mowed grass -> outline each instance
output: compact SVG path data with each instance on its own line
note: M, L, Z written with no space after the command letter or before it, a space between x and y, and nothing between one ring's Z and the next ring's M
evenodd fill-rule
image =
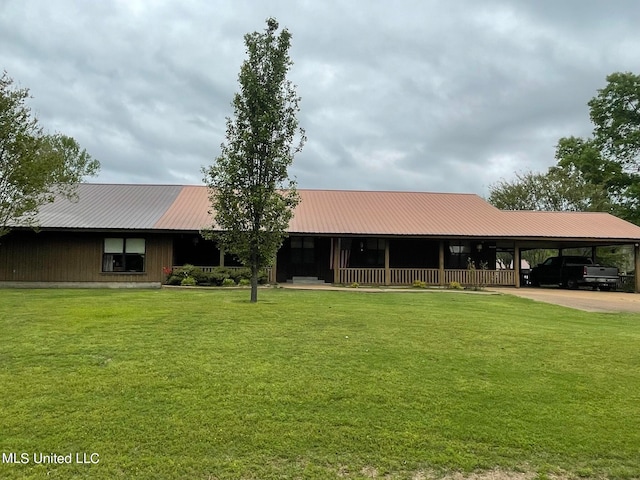
M145 291L84 290L0 290L0 453L28 453L29 464L0 464L0 479L106 479L244 479L417 478L492 469L533 472L541 478L559 473L567 477L640 478L640 315L586 313L508 296L444 292L384 293L260 290L259 304L249 304L247 290L167 290ZM99 453L98 464L33 464L33 453L69 455Z

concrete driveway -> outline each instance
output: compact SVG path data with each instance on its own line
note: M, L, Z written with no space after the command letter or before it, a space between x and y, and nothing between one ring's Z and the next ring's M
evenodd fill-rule
M489 290L505 294L509 294L531 299L538 301L559 305L590 312L621 312L640 313L640 294L616 292L606 292L587 290L569 290L557 288L544 288L524 287L519 289L513 288L490 288Z

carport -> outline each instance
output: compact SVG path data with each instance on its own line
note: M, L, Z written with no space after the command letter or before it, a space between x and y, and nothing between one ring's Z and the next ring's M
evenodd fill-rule
M596 212L554 212L520 211L504 211L505 218L508 222L508 229L522 234L514 238L504 239L496 244L499 250L512 252L514 260L516 287L520 287L520 276L521 255L523 251L538 249L558 249L561 256L563 249L586 248L591 249L591 257L595 259L595 249L599 247L610 247L629 246L634 253L634 270L638 271L640 267L640 227L613 216ZM635 275L634 292L640 293L640 276Z

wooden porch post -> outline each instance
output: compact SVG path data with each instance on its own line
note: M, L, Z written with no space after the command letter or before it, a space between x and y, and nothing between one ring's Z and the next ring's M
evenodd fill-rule
M634 247L635 267L635 272L634 276L635 284L635 292L640 294L640 244L636 243Z
M390 254L390 243L389 239L385 239L385 261L384 259L385 265L385 285L390 285L391 276L390 273L390 260L389 262Z
M514 242L514 263L515 285L516 289L521 287L520 283L520 279L521 261L520 248L517 242Z
M439 245L439 270L438 274L439 276L438 281L439 285L445 285L445 268L444 263L445 265L444 257L445 259L444 252L444 240L440 240Z
M333 283L338 284L340 281L340 260L341 238L332 238L332 240L334 247L333 255L334 279Z
M224 265L224 263L225 253L223 249L220 249L219 262L219 266L223 267Z

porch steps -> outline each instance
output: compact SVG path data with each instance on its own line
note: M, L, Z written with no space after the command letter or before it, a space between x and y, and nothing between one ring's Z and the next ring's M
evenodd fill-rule
M293 276L292 279L288 280L287 283L300 284L312 285L315 284L325 284L325 281L317 277L301 276Z

